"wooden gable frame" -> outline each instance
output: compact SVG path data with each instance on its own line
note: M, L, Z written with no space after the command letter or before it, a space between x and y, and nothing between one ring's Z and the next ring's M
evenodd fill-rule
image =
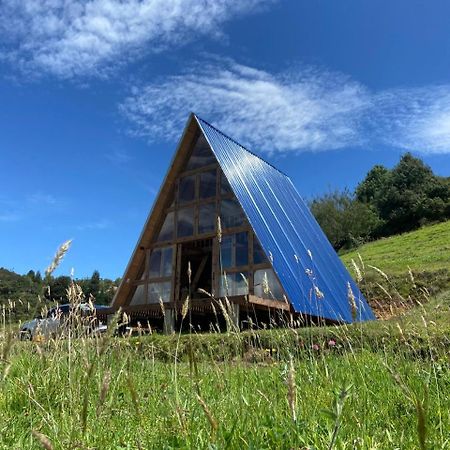
M126 269L120 285L112 302L112 307L117 308L125 306L129 303L134 292L135 285L132 283L138 278L140 269L145 262L146 254L146 250L150 245L155 235L159 230L161 219L168 202L175 183L185 163L189 157L196 139L200 133L200 129L194 115L190 114L182 136L177 147L176 151L156 198L155 202L148 216L135 248Z

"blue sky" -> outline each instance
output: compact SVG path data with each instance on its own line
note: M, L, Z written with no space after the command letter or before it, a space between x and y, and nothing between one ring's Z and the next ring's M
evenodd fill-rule
M73 246L57 273L68 274L73 266L77 277L89 276L95 268L104 276L115 278L122 275L191 109L286 172L306 199L345 186L352 190L374 164L394 165L406 150L419 155L440 175L450 176L450 4L446 1L393 1L233 0L4 0L0 6L0 266L23 273L31 269L44 271L59 244L73 237Z

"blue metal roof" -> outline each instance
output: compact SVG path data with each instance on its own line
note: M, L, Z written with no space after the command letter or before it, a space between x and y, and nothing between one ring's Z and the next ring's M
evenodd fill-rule
M326 237L319 225L287 176L200 118L195 117L245 213L261 245L269 259L288 298L296 312L343 322L353 322L352 311L348 297L348 282L355 297L357 306L356 321L375 319L371 309L357 286Z

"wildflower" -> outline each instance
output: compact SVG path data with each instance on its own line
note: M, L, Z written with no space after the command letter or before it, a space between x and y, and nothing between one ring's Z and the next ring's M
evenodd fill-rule
M318 344L314 344L313 343L312 348L314 351L318 351L320 348Z
M334 339L330 339L328 342L328 346L331 347L335 347L336 345L336 341Z

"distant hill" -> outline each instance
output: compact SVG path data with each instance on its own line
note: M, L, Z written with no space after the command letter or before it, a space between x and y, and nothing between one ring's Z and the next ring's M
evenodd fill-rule
M14 318L20 318L28 315L35 308L41 289L40 284L33 281L33 279L25 275L20 275L4 268L0 268L0 305L5 305L6 307L7 315Z
M7 320L15 321L27 318L39 311L44 304L47 306L56 302L61 303L66 302L66 290L71 282L70 277L66 276L52 277L49 283L42 281L41 275L31 270L27 275L21 275L4 268L0 268L0 307L5 306L5 310L8 316ZM92 277L74 281L81 286L86 299L91 295L95 298L95 303L105 304L109 304L120 281L120 278L114 281L107 279L101 279L98 271L94 271Z

